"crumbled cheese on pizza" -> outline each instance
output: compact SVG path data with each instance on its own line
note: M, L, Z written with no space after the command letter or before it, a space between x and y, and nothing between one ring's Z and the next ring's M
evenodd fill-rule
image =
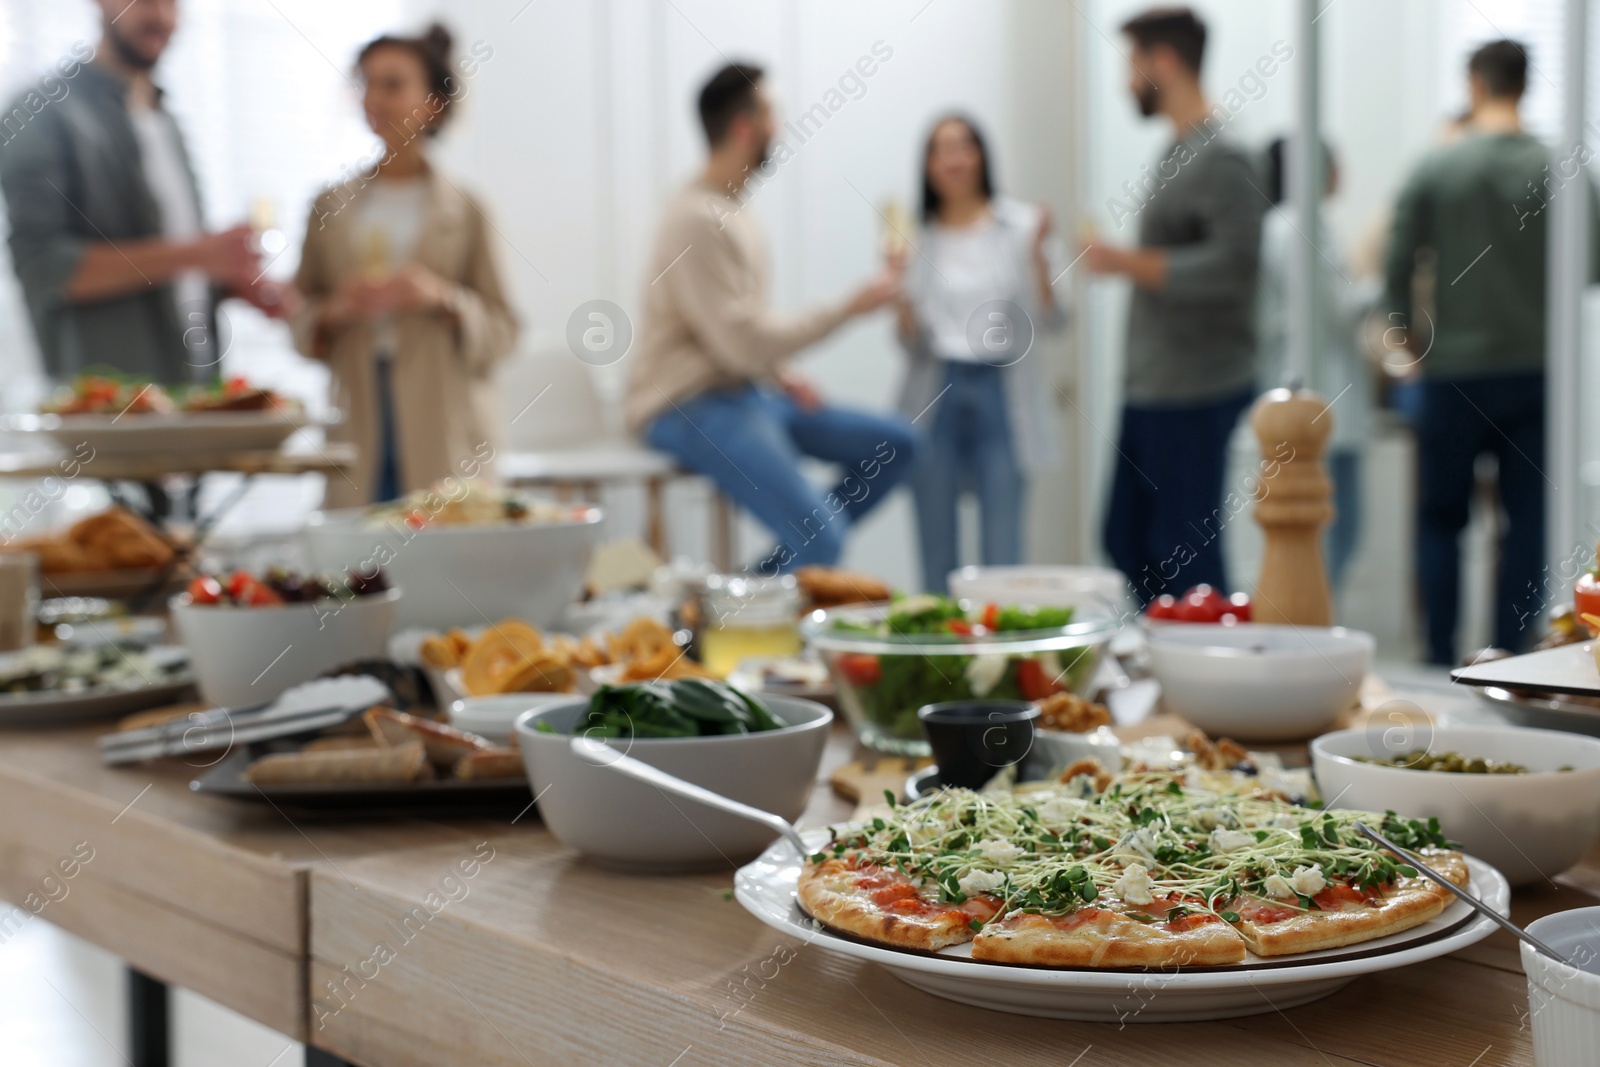
M1113 886L1113 892L1127 902L1136 905L1150 905L1154 900L1148 870L1137 862L1127 867L1123 874Z
M1076 820L1084 808L1083 798L1069 797L1054 793L1036 808L1041 821L1053 826L1060 826L1068 824Z
M1004 885L1006 877L1003 873L991 870L974 869L961 876L957 884L963 894L972 896L999 891Z
M1279 829L1297 830L1303 820L1287 812L1274 815L1269 824L1271 827Z
M1207 807L1196 810L1193 816L1194 825L1201 829L1209 831L1221 827L1237 827L1239 824L1237 815L1226 808L1220 807Z
M1279 899L1296 899L1297 895L1294 889L1289 882L1279 874L1273 873L1264 880L1264 889L1269 896Z
M995 687L1004 675L1011 659L1004 655L989 654L972 656L965 669L965 678L974 696L981 698L987 696Z
M1159 845L1157 835L1152 827L1142 827L1127 835L1117 843L1112 858L1116 860L1153 860Z
M1296 893L1305 896L1314 896L1328 886L1320 868L1315 866L1299 866L1289 881Z
M1237 830L1222 828L1217 828L1212 831L1209 837L1209 843L1212 850L1217 853L1227 853L1256 844L1253 834Z
M982 858L992 863L1002 864L1012 861L1026 854L1026 850L1011 842L994 838L979 842L975 847Z

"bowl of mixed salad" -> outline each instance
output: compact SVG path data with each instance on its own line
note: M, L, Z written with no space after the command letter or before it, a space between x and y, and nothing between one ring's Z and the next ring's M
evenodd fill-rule
M835 684L838 704L862 742L872 748L904 755L924 756L930 752L917 717L917 709L932 703L977 699L1038 701L1064 691L1086 696L1096 669L1118 625L1114 618L1082 616L1071 607L982 604L930 595L916 595L881 604L816 611L801 624L803 637L827 666Z

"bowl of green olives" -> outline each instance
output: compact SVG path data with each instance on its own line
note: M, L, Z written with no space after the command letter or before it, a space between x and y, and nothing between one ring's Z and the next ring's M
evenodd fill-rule
M1397 813L1414 818L1437 818L1444 833L1469 853L1498 868L1514 886L1544 881L1576 864L1600 837L1600 739L1557 731L1505 726L1429 726L1423 731L1348 729L1325 734L1310 745L1317 788L1330 807Z

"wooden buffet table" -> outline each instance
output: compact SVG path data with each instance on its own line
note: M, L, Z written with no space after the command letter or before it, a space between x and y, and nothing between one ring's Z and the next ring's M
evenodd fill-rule
M194 795L185 786L195 770L175 761L115 771L99 764L92 728L0 734L0 897L21 905L55 863L81 841L95 849L63 899L38 913L160 979L189 988L334 1056L370 1067L454 1064L635 1064L652 1067L730 1064L973 1065L1215 1064L1456 1065L1467 1067L1532 1063L1525 983L1512 939L1502 933L1454 956L1366 978L1318 1003L1221 1023L1118 1025L1044 1020L993 1013L933 998L866 963L835 957L769 930L728 897L731 871L664 878L604 872L555 842L536 819L335 819ZM1515 919L1600 902L1599 849L1556 884L1516 893ZM814 825L843 817L849 810L822 785L805 820ZM841 729L830 744L828 766L850 758L854 746Z

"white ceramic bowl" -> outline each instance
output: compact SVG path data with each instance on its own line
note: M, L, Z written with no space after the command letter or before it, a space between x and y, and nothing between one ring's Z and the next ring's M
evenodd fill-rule
M1124 763L1121 742L1110 728L1101 726L1090 732L1075 732L1060 730L1036 729L1030 749L1024 760L1025 765L1048 775L1053 775L1081 759L1092 758L1113 772L1119 771Z
M966 566L951 572L947 579L951 597L975 602L1037 606L1073 606L1091 615L1122 617L1132 614L1127 582L1120 572L1112 568L1062 565L1016 565L1012 566Z
M1160 684L1165 707L1214 737L1229 737L1242 741L1283 741L1307 739L1330 727L1340 713L1356 703L1376 645L1370 634L1347 629L1256 624L1233 625L1173 623L1150 629L1148 637L1149 667Z
M516 719L524 712L542 708L572 699L573 693L524 692L475 697L467 696L451 701L448 706L448 716L451 726L478 734L499 744L505 744L512 737Z
M1569 967L1545 956L1525 943L1519 943L1522 965L1528 981L1529 1007L1535 1062L1541 1067L1593 1067L1600 1042L1600 957L1600 906L1559 912L1539 918L1526 926L1529 933L1578 965Z
M583 761L570 750L571 731L587 707L589 698L577 697L520 715L514 728L545 826L561 841L605 865L640 870L687 870L726 867L752 858L774 839L775 834L760 824L678 798L670 798L648 785ZM785 728L753 734L698 738L611 740L605 743L658 768L716 792L794 821L804 810L815 784L833 713L818 703L793 698L771 697L763 701ZM546 723L555 733L538 731L538 723Z
M201 697L216 706L247 707L270 701L286 689L356 660L383 657L402 597L400 588L344 601L333 599L312 602L256 607L192 604L186 592L168 602L178 634L189 652Z
M312 568L335 572L380 565L394 584L407 590L398 625L437 628L480 625L510 616L544 629L555 625L580 591L593 547L604 525L601 510L591 507L581 521L426 527L418 532L397 522L372 525L363 508L313 515L304 533Z
M1376 719L1370 728L1337 731L1315 740L1311 748L1318 789L1331 806L1376 811L1392 810L1411 817L1438 817L1444 835L1462 844L1464 850L1500 869L1514 887L1550 878L1576 864L1600 836L1600 739L1557 731L1506 726L1462 727L1420 725L1398 730ZM1516 775L1435 772L1377 765L1351 757L1398 757L1420 748L1519 763L1534 773Z

